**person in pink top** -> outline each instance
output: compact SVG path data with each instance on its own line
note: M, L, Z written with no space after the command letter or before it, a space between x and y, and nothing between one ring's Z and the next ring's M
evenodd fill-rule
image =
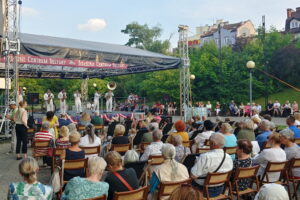
M295 111L296 113L299 109L298 110L298 105L297 101L294 101L292 105L292 115Z

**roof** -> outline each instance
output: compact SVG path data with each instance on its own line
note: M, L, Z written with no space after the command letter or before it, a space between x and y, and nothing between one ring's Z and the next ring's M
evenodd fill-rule
M231 32L232 32L236 31L239 27L246 23L248 21L242 21L244 22L240 22L232 24L226 24L220 27L227 30L231 30ZM218 31L218 28L215 28L211 30L202 35L201 38L212 36L214 33Z

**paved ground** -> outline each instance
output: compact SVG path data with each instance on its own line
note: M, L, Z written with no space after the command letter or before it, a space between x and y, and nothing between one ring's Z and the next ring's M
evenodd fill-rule
M6 199L8 184L12 182L19 181L23 180L22 179L18 172L18 165L19 161L15 160L15 155L9 154L6 153L9 151L10 146L8 141L4 142L6 141L0 143L0 200L2 200ZM41 168L39 173L38 176L39 181L47 184L49 181L50 175L50 171L49 169ZM278 125L285 125L285 119L283 118L273 118L273 121ZM242 117L231 117L230 119L234 121L239 121L243 119ZM173 116L173 122L181 118L176 116L175 116L174 118ZM215 121L215 117L213 117L209 118L213 121ZM31 155L31 150L29 147L29 155Z

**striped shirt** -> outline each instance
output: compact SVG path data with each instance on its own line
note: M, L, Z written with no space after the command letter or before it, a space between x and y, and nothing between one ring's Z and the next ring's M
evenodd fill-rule
M35 133L34 140L35 141L47 141L54 140L54 138L52 134L47 131L42 131ZM47 154L48 152L48 147L38 147L40 148L35 148L35 153L40 154Z

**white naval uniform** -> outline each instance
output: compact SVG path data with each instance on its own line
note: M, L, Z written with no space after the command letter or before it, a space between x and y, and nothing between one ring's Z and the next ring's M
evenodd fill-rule
M76 111L77 113L81 113L82 112L81 101L81 94L79 93L75 93L74 95L75 103Z
M94 112L96 111L99 112L99 100L101 96L101 94L97 92L94 94L94 110L93 108Z
M53 111L54 113L54 106L53 101L54 97L53 93L50 93L50 95L51 99L49 103L48 104L49 97L48 93L45 93L44 95L44 99L46 107L46 111L48 112L49 111Z
M67 110L66 100L67 96L65 92L59 92L58 97L58 98L60 101L60 110L61 114L66 114ZM63 101L63 97L65 96L65 98Z
M112 112L112 102L114 94L110 91L105 94L106 102L106 112Z

